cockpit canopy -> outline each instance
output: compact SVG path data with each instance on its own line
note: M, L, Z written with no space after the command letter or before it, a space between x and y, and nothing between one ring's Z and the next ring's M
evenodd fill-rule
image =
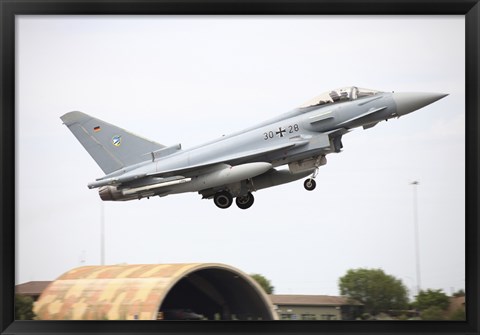
M342 102L355 100L361 98L376 95L382 92L374 90L355 87L356 86L351 86L337 89L321 94L303 104L298 108L304 108Z

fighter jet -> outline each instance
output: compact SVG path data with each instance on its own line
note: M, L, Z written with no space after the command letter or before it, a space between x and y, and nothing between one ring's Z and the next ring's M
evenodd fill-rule
M181 144L166 146L133 134L128 131L76 110L63 115L61 119L100 167L106 175L88 184L89 189L97 188L101 199L105 201L122 201L189 192L198 192L205 199L213 199L216 206L222 209L230 208L235 198L236 205L242 209L250 208L254 202L253 192L305 178L304 187L311 192L316 186L315 180L319 167L327 164L326 156L331 153L340 153L343 147L341 137L356 128L370 129L382 121L403 116L449 95L437 93L396 93L360 88L352 86L328 91L292 110L249 128L189 149L182 149Z

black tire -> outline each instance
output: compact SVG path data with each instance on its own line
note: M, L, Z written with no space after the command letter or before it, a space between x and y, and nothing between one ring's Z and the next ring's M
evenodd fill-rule
M310 178L306 180L305 179L304 185L305 189L309 191L311 191L315 189L316 187L316 183L314 179Z
M243 196L240 196L236 198L236 202L237 206L241 209L247 209L251 207L253 205L254 201L254 197L252 193L248 192L247 195Z
M230 193L226 191L218 191L214 196L214 202L217 207L222 209L226 209L228 208L232 205L233 199Z

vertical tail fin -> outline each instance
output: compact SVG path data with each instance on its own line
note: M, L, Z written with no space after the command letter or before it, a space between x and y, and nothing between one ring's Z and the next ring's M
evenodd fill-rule
M138 136L131 133L126 130L90 116L81 112L73 111L66 114L60 117L63 122L75 136L104 172L107 174L127 166L135 164L147 160L151 157L149 153L165 147L165 146Z

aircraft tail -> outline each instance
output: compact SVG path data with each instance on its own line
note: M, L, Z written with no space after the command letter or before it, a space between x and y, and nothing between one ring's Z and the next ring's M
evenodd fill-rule
M165 147L165 146L133 134L124 129L118 127L78 111L72 111L60 117L63 122L70 130L103 171L108 174L124 167L145 161L151 158L150 153L154 152Z

